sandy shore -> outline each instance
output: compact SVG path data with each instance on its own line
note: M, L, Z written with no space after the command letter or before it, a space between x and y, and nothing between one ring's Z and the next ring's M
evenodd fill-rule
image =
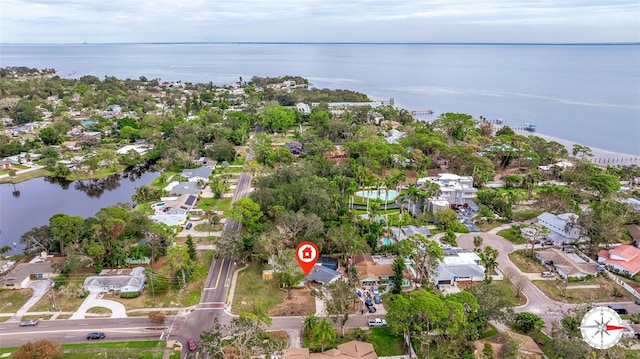
M597 148L590 147L592 151L593 155L591 162L598 164L617 166L620 165L629 165L633 164L640 165L640 154L628 154L615 152ZM554 141L563 145L567 148L569 155L572 155L573 146L576 142L547 135L523 130L515 130L516 133L520 135L527 136L534 135L542 138L548 141Z

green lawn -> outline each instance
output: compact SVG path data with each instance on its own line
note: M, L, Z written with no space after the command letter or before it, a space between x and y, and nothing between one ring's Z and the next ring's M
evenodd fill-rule
M511 228L503 230L502 230L497 233L497 235L501 236L514 244L524 244L527 242L526 241L522 236L519 229L516 229Z
M377 352L378 356L389 356L404 355L407 351L405 350L402 336L394 335L388 327L381 327L379 328L371 328L369 336L367 338L367 342L372 343Z
M524 210L522 211L517 211L513 213L513 220L517 222L520 222L538 217L544 211L540 210Z
M224 198L220 199L208 198L201 198L197 208L206 211L214 210L219 211L224 211L228 210L231 204L232 198Z
M162 172L159 176L150 183L150 186L158 188L163 188L167 186L171 180L171 178L178 174L178 172L176 171L167 171L169 170Z
M72 171L70 175L65 178L68 180L82 180L97 179L106 177L124 171L127 167L123 165L119 165L115 172L109 168L101 168L91 174L83 171L81 172L76 171Z
M510 259L522 272L529 273L535 273L545 271L549 270L542 265L539 261L535 260L528 256L525 256L525 250L519 250L509 254ZM528 250L526 253L528 254Z
M0 178L0 184L5 183L18 183L26 181L35 178L53 175L53 173L43 168L44 169L40 169L23 173L18 173L16 177L12 178L8 176L9 177Z
M117 351L120 355L116 357L137 358L162 358L164 350L160 351L159 349L164 349L165 345L165 341L153 340L147 340L145 341L107 342L108 341L96 342L62 344L63 349L65 349L65 354L64 358L99 358L98 353L103 353L110 349L109 352L113 351L113 349L121 349ZM0 348L0 354L5 353L11 353L17 350L19 347L7 347L5 348ZM157 350L146 350L142 351L138 348L144 348L149 349L154 348Z
M13 313L20 309L33 294L33 289L23 289L19 290L0 290L0 313Z
M273 280L262 280L262 273L260 265L253 263L239 273L234 295L232 311L235 314L252 311L254 304L261 305L267 312L281 302L282 293Z
M243 169L242 167L228 167L226 168L216 168L215 172L216 174L223 173L240 173L244 170Z
M154 212L151 207L151 204L149 203L140 203L142 204L137 204L135 208L136 211L145 213L150 214L154 214Z

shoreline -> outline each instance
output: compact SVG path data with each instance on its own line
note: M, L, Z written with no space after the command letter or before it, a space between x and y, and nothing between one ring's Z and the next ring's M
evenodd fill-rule
M591 149L593 156L589 159L592 163L597 164L618 166L623 165L630 165L635 164L640 166L640 154L630 154L606 150L604 149L587 146ZM519 135L527 136L537 136L549 141L555 141L566 147L570 157L572 155L572 149L574 144L582 144L572 141L536 132L532 132L524 130L514 130L514 132Z

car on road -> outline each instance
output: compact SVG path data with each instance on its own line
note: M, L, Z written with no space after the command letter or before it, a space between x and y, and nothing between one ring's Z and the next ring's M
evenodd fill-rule
M37 319L33 319L31 320L27 320L20 323L20 326L36 326L38 324L38 320Z
M190 230L192 227L192 223L190 222L186 225L185 229L188 230Z
M621 305L615 304L611 304L613 305L608 305L607 307L614 310L616 313L621 314L628 314L628 312L626 308L625 308Z
M554 277L554 274L553 273L548 271L543 271L545 272L541 272L541 276L544 278L549 278Z
M197 347L195 341L192 339L188 339L187 343L188 345L188 350L191 351L195 351Z
M105 333L101 332L92 332L87 335L87 339L89 340L100 339L104 339L105 337Z
M370 319L368 322L369 326L372 327L376 327L387 326L387 323L385 319L377 318L373 319Z

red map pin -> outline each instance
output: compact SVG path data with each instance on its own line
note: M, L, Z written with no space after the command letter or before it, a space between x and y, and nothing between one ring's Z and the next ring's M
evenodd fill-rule
M304 272L308 275L315 265L318 259L319 255L319 251L317 247L314 243L310 242L303 242L298 245L296 252L296 258L300 266Z

